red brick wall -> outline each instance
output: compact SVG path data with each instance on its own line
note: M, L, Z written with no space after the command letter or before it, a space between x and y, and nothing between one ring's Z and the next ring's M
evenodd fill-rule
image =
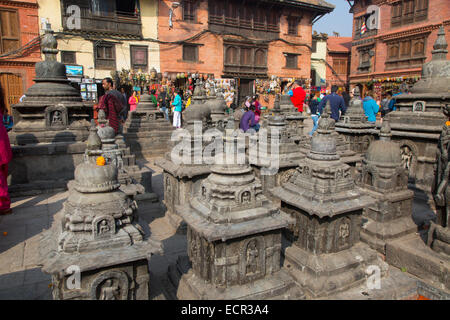
M39 29L38 6L36 0L18 1L15 3L12 1L0 1L0 7L18 9L20 28L20 39L21 46L23 46L36 37L39 36ZM35 83L33 81L35 74L34 63L41 61L40 48L39 46L35 46L32 50L26 52L22 57L16 58L0 58L0 73L13 73L22 76L24 92Z
M280 38L292 43L300 44L302 45L293 45L280 41L274 41L269 43L268 48L268 75L276 75L282 77L310 78L310 50L303 45L311 45L311 29L309 13L305 12L299 26L299 36L295 36L287 35L287 20L286 16L288 11L282 13L280 21ZM160 44L160 60L161 72L188 72L213 73L216 78L220 78L223 70L223 40L221 36L215 35L210 33L206 33L199 38L191 42L197 44L202 44L199 48L199 62L195 63L189 63L182 61L182 45L164 44ZM182 7L174 8L173 29L169 29L169 9L171 5L171 1L165 0L159 1L158 24L158 36L161 41L176 41L186 39L208 28L208 5L207 1L199 1L197 9L197 23L190 23L182 21ZM301 55L298 58L298 69L289 69L285 68L286 61L283 52L288 53L297 53Z
M391 6L388 4L393 2L392 0L384 1L374 0L373 3L378 4L380 8L380 28L375 36L363 39L369 39L373 38L375 41L375 55L372 59L372 71L369 73L358 73L359 57L357 48L365 46L363 45L352 46L350 75L351 83L364 82L374 78L409 76L421 75L421 68L410 68L404 69L386 70L385 65L387 54L387 46L384 40L387 38L391 39L404 37L408 35L419 34L430 31L425 48L427 62L431 59L431 53L433 45L436 39L439 26L443 24L445 29L447 42L450 43L450 8L448 0L429 0L428 5L428 15L426 20L424 21L403 25L399 27L391 28ZM354 9L354 18L362 15L366 12L366 7L360 7L360 1L356 1ZM353 28L353 39L355 34L355 19L354 19ZM353 42L361 41L354 39Z

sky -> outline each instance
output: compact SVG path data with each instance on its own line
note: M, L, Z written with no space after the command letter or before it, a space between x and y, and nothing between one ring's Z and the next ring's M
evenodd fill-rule
M325 15L321 18L313 25L313 29L320 33L326 33L330 36L333 36L333 31L338 32L341 36L348 37L352 37L352 23L353 15L349 12L350 6L346 0L324 0L331 4L335 5L335 9L330 13Z

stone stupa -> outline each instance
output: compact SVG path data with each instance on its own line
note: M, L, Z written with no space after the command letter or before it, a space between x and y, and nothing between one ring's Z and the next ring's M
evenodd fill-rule
M9 132L9 136L14 156L9 168L9 192L15 195L26 194L65 189L67 182L72 179L75 166L82 161L86 145L83 141L87 140L89 133L90 121L93 112L92 103L83 102L80 93L70 85L66 75L66 69L65 65L57 61L56 57L58 52L57 43L52 31L47 31L41 42L42 52L45 57L44 61L36 63L36 73L35 84L28 89L22 102L11 106L14 120L13 129Z
M69 195L61 211L57 213L51 229L44 232L41 237L40 248L41 265L44 272L52 275L53 299L59 300L149 300L149 278L148 261L151 255L163 253L161 243L152 239L138 223L137 208L136 201L119 189L118 170L116 164L103 162L101 141L97 134L97 128L92 128L88 142L84 161L75 169L75 180L69 182Z

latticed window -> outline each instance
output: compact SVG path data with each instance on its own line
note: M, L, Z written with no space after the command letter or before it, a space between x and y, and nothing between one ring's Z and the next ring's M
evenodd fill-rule
M318 41L314 40L312 42L312 51L313 53L317 52L317 42Z
M296 58L299 57L295 54L286 54L286 68L297 68L298 66L298 62L297 64L298 59Z
M96 57L95 61L95 65L97 68L104 69L115 69L116 63L115 48L115 44L102 43L95 46L95 57Z
M20 46L20 34L18 13L17 10L3 9L3 7L0 11L0 53L4 53L12 51L18 49Z
M184 46L183 44L183 60L185 61L189 61L194 62L198 61L198 46L196 45L189 45L185 44Z
M184 0L183 3L183 20L191 22L195 22L196 20L196 10L194 1Z

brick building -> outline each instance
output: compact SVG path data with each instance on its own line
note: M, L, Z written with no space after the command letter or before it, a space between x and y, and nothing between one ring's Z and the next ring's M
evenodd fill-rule
M3 90L5 103L9 111L11 105L17 103L25 91L34 83L33 79L35 75L35 63L41 60L38 15L38 5L36 0L8 1L0 0L0 82Z
M234 79L239 99L256 92L263 93L266 104L270 105L273 100L273 95L267 95L268 89L262 83L277 76L282 82L290 78L310 79L311 59L312 25L317 19L333 10L334 6L322 0L307 0L285 1L274 0L256 1L237 1L202 0L182 1L180 6L171 1L161 0L159 4L158 17L158 39L163 42L160 45L160 63L161 71L170 77L182 73L199 73L215 79Z
M342 88L347 88L349 79L350 69L350 57L352 38L350 37L328 37L327 42L327 56L326 60L327 64L326 74L327 84L327 88L330 89L332 85L336 85Z
M443 25L446 32L447 42L450 42L450 6L448 0L348 0L353 14L353 37L351 55L350 81L351 87L358 85L364 90L373 89L376 97L380 98L381 94L389 90L396 90L403 81L411 85L421 76L421 67L424 62L430 60L432 48L437 36L438 28Z

